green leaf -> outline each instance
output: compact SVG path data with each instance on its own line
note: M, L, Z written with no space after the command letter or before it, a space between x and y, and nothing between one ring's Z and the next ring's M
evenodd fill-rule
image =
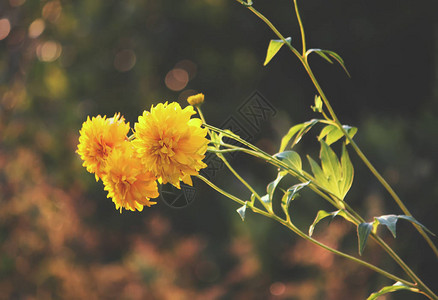
M344 136L344 135L343 131L338 128L337 126L331 124L326 126L325 126L318 137L318 140L322 140L325 136L325 142L326 142L328 146L337 141ZM353 138L357 131L357 128L346 125L343 125L343 127L347 132L350 137ZM346 139L348 145L348 139Z
M346 220L350 222L354 223L352 219L347 216L346 212L342 209L330 213L323 210L318 211L317 215L314 221L310 227L309 228L309 236L312 236L315 226L323 219L331 215L332 219L337 216L341 216L342 217Z
M242 4L245 5L243 6L249 7L253 5L253 1L251 0L247 0L247 2Z
M369 235L372 231L373 227L373 223L362 223L358 225L357 230L358 237L359 251L359 255L362 255L364 249Z
M320 155L321 161L321 167L312 159L308 155L308 159L315 179L314 183L332 194L342 201L351 187L353 180L354 170L344 145L341 157L341 163L332 149L321 139L321 151ZM343 204L339 203L341 206L343 209Z
M329 216L332 216L333 213L326 212L325 210L319 210L315 219L309 228L309 236L312 236L313 234L314 229L317 223L323 219Z
M300 173L302 173L302 162L300 156L297 152L293 151L283 151L285 152L278 153L273 156L278 159L294 170Z
M311 167L312 172L314 175L315 180L313 181L319 186L329 191L329 184L327 179L324 173L319 165L309 156L307 156L309 163Z
M281 48L284 44L284 41L282 40L271 40L269 44L265 61L263 65L266 66L277 53ZM289 36L287 39L286 37L286 42L290 44L291 40L291 39Z
M435 236L435 234L431 232L431 231L411 216L403 215L396 215L390 214L392 215L384 215L379 217L375 217L375 224L376 228L379 224L386 226L389 229L395 239L396 237L396 224L399 218L400 219L404 219L410 221L410 222L420 226L421 227L430 234L434 236Z
M398 216L394 215L383 215L385 216L375 217L376 222L377 220L377 225L379 224L384 225L389 229L395 239L396 237L396 225L398 218Z
M427 232L432 235L435 236L435 234L414 218L412 216L402 215L398 215L398 218L403 219L410 221L410 222L420 226L421 227Z
M314 99L315 104L316 105L312 106L311 107L314 112L319 112L320 114L323 110L322 111L323 103L320 96L315 96L315 101Z
M343 200L345 197L352 185L354 176L354 169L349 157L345 144L343 144L341 159L342 177L342 179L340 183L340 190L342 197Z
M338 196L341 200L343 199L342 195L340 191L340 185L342 178L342 173L341 166L336 155L332 149L323 141L321 141L321 150L320 154L321 162L321 166L324 173L325 174L329 184L329 189L334 195Z
M287 209L289 206L291 201L293 200L299 195L298 192L299 191L303 188L310 184L311 181L307 181L309 182L306 182L294 185L287 190L284 194L282 198L282 205L286 207Z
M349 77L351 77L348 71L345 66L344 60L341 57L341 56L336 53L332 51L319 49L310 49L306 52L308 56L311 52L315 52L330 63L333 64L333 61L326 55L328 55L337 61L341 66Z
M252 192L250 199L251 204L254 204L256 197L257 196L253 193Z
M298 143L304 134L308 132L311 128L321 120L317 119L313 119L304 123L298 124L290 128L288 132L282 139L280 147L279 152L283 152L293 137L295 136L295 138L292 143L290 147L291 148Z
M330 63L333 64L333 61L326 55L325 55L323 50L319 49L314 49L319 51L313 51L316 53L326 60Z
M247 206L247 202L245 202L245 204L241 207L236 210L238 214L239 214L242 219L242 221L245 221L246 212Z
M390 293L401 290L407 290L418 293L420 292L418 289L410 287L398 281L394 285L390 286L387 286L383 288L379 291L370 295L367 299L368 300L374 300L378 298L378 297L388 293Z
M272 210L272 202L275 190L277 186L281 180L287 173L285 172L279 172L277 178L273 181L268 184L266 190L267 190L267 194L261 197L262 202L264 203L269 210Z

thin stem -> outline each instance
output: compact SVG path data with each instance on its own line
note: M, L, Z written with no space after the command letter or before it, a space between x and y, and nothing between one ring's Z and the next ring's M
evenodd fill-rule
M247 183L247 181L242 178L229 163L227 159L220 153L215 154L221 159L228 168L241 183L245 185L250 192L255 195L255 196L260 202L264 203L265 202L261 201L261 198L257 192L253 189L251 185Z
M399 281L408 286L415 287L415 284L412 283L396 276L367 262L337 250L326 245L305 234L289 221L284 220L273 213L269 213L254 206L246 201L244 201L220 188L201 175L196 176L203 181L212 188L217 191L223 195L236 202L240 205L245 205L245 202L249 208L250 207L253 212L257 213L275 220L288 228L294 232L301 237L335 254L345 258L349 259L389 278L395 281Z
M339 129L343 132L345 136L351 144L353 148L358 155L364 163L372 173L384 187L395 201L401 209L405 215L413 216L397 194L393 189L376 169L364 154L354 140L350 136L341 123L336 115L327 98L315 77L306 59L303 64L310 77L328 110L331 116ZM438 258L438 250L436 246L432 241L425 231L418 224L413 224L417 230L423 237L429 245Z
M335 113L326 96L315 77L308 63L306 55L300 55L296 49L291 44L286 41L284 37L268 19L252 7L248 7L253 13L269 26L274 33L282 40L297 57L301 62L308 73L314 85L321 97L331 116L339 128L341 130L352 145L354 150L373 174L389 193L404 213L409 216L413 216L392 188L366 157L344 128ZM414 226L426 241L429 245L438 258L438 249L424 230L418 225L414 224ZM296 4L296 0L294 0L294 4ZM295 6L297 11L299 9ZM301 23L300 30L302 25Z
M294 0L294 3L295 11L299 25L301 33L302 43L302 56L304 56L307 50L306 49L306 42L304 28L299 12L296 0Z

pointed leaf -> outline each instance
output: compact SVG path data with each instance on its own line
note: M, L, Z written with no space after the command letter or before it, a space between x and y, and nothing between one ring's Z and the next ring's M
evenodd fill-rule
M359 251L359 255L362 255L364 249L369 235L371 232L373 228L373 224L371 223L362 223L358 225L357 230L358 237Z
M342 67L348 76L351 77L351 76L348 71L342 58L336 53L332 51L326 50L323 51L328 54L336 60Z
M239 214L242 219L242 221L245 221L246 211L247 207L247 203L245 201L245 205L244 205L238 209L236 210L238 214Z
M324 51L320 49L315 49L320 51L313 51L315 52L330 63L333 64L333 62L328 56L324 54Z
M407 290L418 293L420 292L418 289L410 287L398 281L394 285L390 286L387 286L383 288L379 291L370 295L367 299L368 300L374 300L383 295L389 293L401 290Z
M323 140L321 139L325 138L325 141L329 146L343 137L344 135L343 131L338 128L337 126L331 124L326 126L325 126L318 137L318 140ZM343 127L347 132L350 137L353 138L357 131L357 127L352 127L347 125L343 125ZM346 137L347 143L348 144L349 143L347 138Z
M345 197L352 185L354 176L354 171L353 166L350 160L345 144L343 144L341 159L342 174L342 178L341 187L340 189L342 198L343 200Z
M345 210L341 209L342 210L339 210L332 212L329 213L323 210L318 211L317 215L314 221L310 227L309 228L309 236L312 236L314 229L317 223L318 223L323 219L329 216L333 217L332 218L330 221L336 217L336 216L340 216L344 218L346 220L350 222L354 223L352 219L346 214Z
M329 185L329 191L331 192L342 200L343 198L340 192L339 186L340 184L342 173L341 166L335 153L324 141L320 141L321 145L321 151L320 155L321 159L321 166L323 171L327 178Z
M326 212L325 210L319 210L316 217L313 222L309 228L309 236L312 236L313 234L314 229L317 223L318 223L323 219L327 217L332 215L333 213Z
M315 96L315 98L314 102L315 102L314 106L311 106L311 108L312 108L314 112L319 112L320 114L323 110L322 111L323 103L320 96Z
M389 229L395 239L396 237L396 224L398 220L398 216L394 215L383 215L385 216L375 217L375 220L377 220L378 224L384 225Z
M356 127L352 127L347 125L343 125L343 126L346 130L349 136L352 138L354 137L358 130L358 128ZM349 144L349 140L347 139L346 138L346 143Z
M256 197L257 196L253 193L252 192L250 199L251 204L254 204Z
M298 192L299 191L303 188L310 184L311 181L307 181L309 182L306 182L294 185L287 190L284 194L282 198L282 205L286 206L286 208L288 208L290 204L290 202L296 198L299 195Z
M309 49L306 54L307 55L308 55L313 52L317 53L319 55L330 63L333 64L333 62L327 55L336 60L341 66L347 74L350 78L351 77L348 71L345 66L345 64L341 56L336 53L332 51L319 49Z
M272 208L272 204L270 199L269 194L267 194L263 196L262 195L261 200L266 207Z
M404 219L410 221L410 222L415 224L421 227L430 234L434 236L436 235L422 224L415 219L414 217L405 215L398 215L397 217L400 219Z
M284 41L282 40L271 40L269 44L265 61L263 65L266 66L270 61L277 53L281 48L284 44ZM286 42L289 43L291 42L291 38L289 36L287 39L286 37Z
M273 181L268 184L266 190L267 190L267 194L261 197L262 202L271 210L272 208L272 202L275 190L278 184L281 180L287 173L285 172L279 172L277 178Z
M281 145L279 151L279 152L283 152L286 148L289 143L295 135L295 138L292 143L290 147L291 148L299 142L303 135L309 131L312 127L320 121L319 119L313 119L304 123L298 124L290 128L287 134L282 138Z
M283 152L286 149L287 145L295 134L301 130L305 125L304 123L300 123L302 124L298 124L290 128L288 132L282 139L280 147L279 152Z
M336 129L338 128L334 125L331 124L326 126L321 130L320 136L319 134L318 139L320 141L325 137L331 132Z
M309 156L307 156L309 162L311 167L312 173L314 174L314 178L315 178L314 182L318 184L318 186L322 187L327 190L329 191L330 185L329 187L329 183L324 173L319 165Z
M302 162L300 156L297 152L293 151L283 151L285 152L278 153L273 156L275 157L281 161L294 170L300 172L298 173L302 173Z

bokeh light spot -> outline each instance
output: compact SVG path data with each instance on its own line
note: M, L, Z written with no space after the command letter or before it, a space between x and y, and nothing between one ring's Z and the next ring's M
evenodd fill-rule
M9 34L11 29L11 26L9 20L5 18L1 19L0 20L0 40L2 40L6 38Z
M165 78L165 83L168 88L173 91L180 91L186 87L189 81L189 75L186 70L175 68L168 72Z
M189 76L189 80L191 80L196 76L197 70L197 66L193 61L186 59L177 63L175 66L176 69L181 69L185 70L188 74Z
M62 51L62 47L58 42L52 41L46 41L46 42L39 44L36 49L36 53L39 60L45 62L51 62L56 60L61 55Z
M281 282L276 282L272 284L271 283L270 289L270 293L275 296L279 296L283 294L284 294L285 290L286 290L286 286Z
M135 52L129 49L123 49L116 54L114 60L114 66L118 71L122 72L126 72L130 70L135 66L136 62L136 57Z
M59 18L61 14L62 8L62 7L59 1L50 1L45 4L42 10L42 14L43 18L51 22L56 22Z
M28 32L28 36L31 38L36 38L40 36L43 32L45 29L45 21L39 18L35 20L30 24Z

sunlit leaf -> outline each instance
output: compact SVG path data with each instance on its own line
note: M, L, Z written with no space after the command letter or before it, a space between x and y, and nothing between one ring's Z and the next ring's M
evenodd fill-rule
M341 166L336 155L332 149L323 141L321 141L321 153L320 151L321 165L322 169L328 181L329 185L330 191L337 196L342 200L343 199L342 195L340 191L340 185L342 178L342 173Z
M286 207L287 209L289 206L291 201L295 199L299 194L298 193L300 190L310 184L311 181L307 181L309 182L306 182L294 185L287 190L284 194L282 198L282 205Z
M378 297L388 293L390 293L401 290L407 290L418 293L420 292L418 289L410 287L400 282L396 282L395 284L391 286L387 286L383 288L379 291L370 295L367 299L368 300L374 300L378 298Z
M346 213L345 210L341 209L330 213L323 210L318 211L317 215L311 226L309 228L309 236L312 236L315 226L323 219L331 215L332 219L337 216L341 216L342 217L346 220L350 222L354 222L353 221Z
M278 153L273 156L275 157L297 172L302 173L302 162L300 156L297 152L293 151L283 151L285 152Z
M265 61L263 65L266 66L277 53L281 48L284 44L284 41L282 40L271 40L269 44ZM287 43L290 43L291 42L291 38L289 37L285 39Z
M321 167L311 158L308 155L308 159L315 179L314 183L332 194L342 201L351 187L353 180L354 171L344 144L340 162L332 149L321 139L321 150L320 155L321 163ZM339 202L340 207L344 208L343 202Z
M247 203L245 201L245 204L241 207L236 210L238 214L239 214L242 219L242 221L245 221L246 211L247 207Z
M364 249L369 236L372 231L373 227L373 223L362 223L357 226L358 241L359 251L359 255L362 255Z
M253 193L252 192L250 199L250 201L253 205L256 198L256 195Z
M291 144L290 148L291 148L299 142L304 134L308 132L312 127L320 121L319 119L313 119L304 123L298 124L290 128L288 132L282 139L280 147L279 152L283 152L292 139L293 137L294 139Z
M352 185L354 176L354 169L349 157L345 144L343 144L342 150L341 161L342 175L342 179L340 183L340 190L342 198L343 200L350 189Z
M399 218L400 219L404 219L410 221L410 222L418 225L421 227L426 231L432 235L436 235L433 233L423 225L414 218L410 216L402 215L395 215L391 214L393 215L384 215L379 217L375 217L375 227L376 227L380 224L385 226L389 229L395 239L396 237L396 224Z
M315 180L314 182L318 184L318 186L325 188L327 190L329 190L329 183L324 173L319 165L309 156L307 156L309 163L311 167L312 172L314 175Z
M262 202L270 209L272 209L272 202L274 194L275 191L277 186L281 180L287 173L285 172L279 172L277 178L273 181L268 184L266 190L267 190L267 194L261 197Z
M327 212L324 210L319 210L315 219L309 228L309 236L312 236L313 234L314 229L317 223L318 223L323 219L327 217L332 215L332 213Z
M430 234L434 236L435 236L435 234L414 218L412 216L402 215L398 215L398 218L407 220L415 224L420 226L421 227Z
M323 140L321 139L325 138L325 141L329 146L344 136L344 135L343 131L338 128L337 126L331 124L326 126L325 126L318 137L318 140ZM357 131L357 128L346 125L343 125L343 127L347 132L350 137L353 138ZM347 138L347 144L349 143Z
M333 64L333 61L325 54L323 50L319 49L317 49L321 51L315 51L315 53L316 53L326 60L330 63Z
M319 112L320 114L323 110L322 111L323 103L320 96L315 96L315 98L314 102L315 102L314 106L311 106L311 107L314 112Z
M344 61L341 57L341 56L336 53L332 51L319 49L310 49L307 51L307 55L308 55L313 52L317 53L319 55L330 63L333 64L333 61L327 56L329 56L337 61L341 66L349 77L351 77L345 65Z

